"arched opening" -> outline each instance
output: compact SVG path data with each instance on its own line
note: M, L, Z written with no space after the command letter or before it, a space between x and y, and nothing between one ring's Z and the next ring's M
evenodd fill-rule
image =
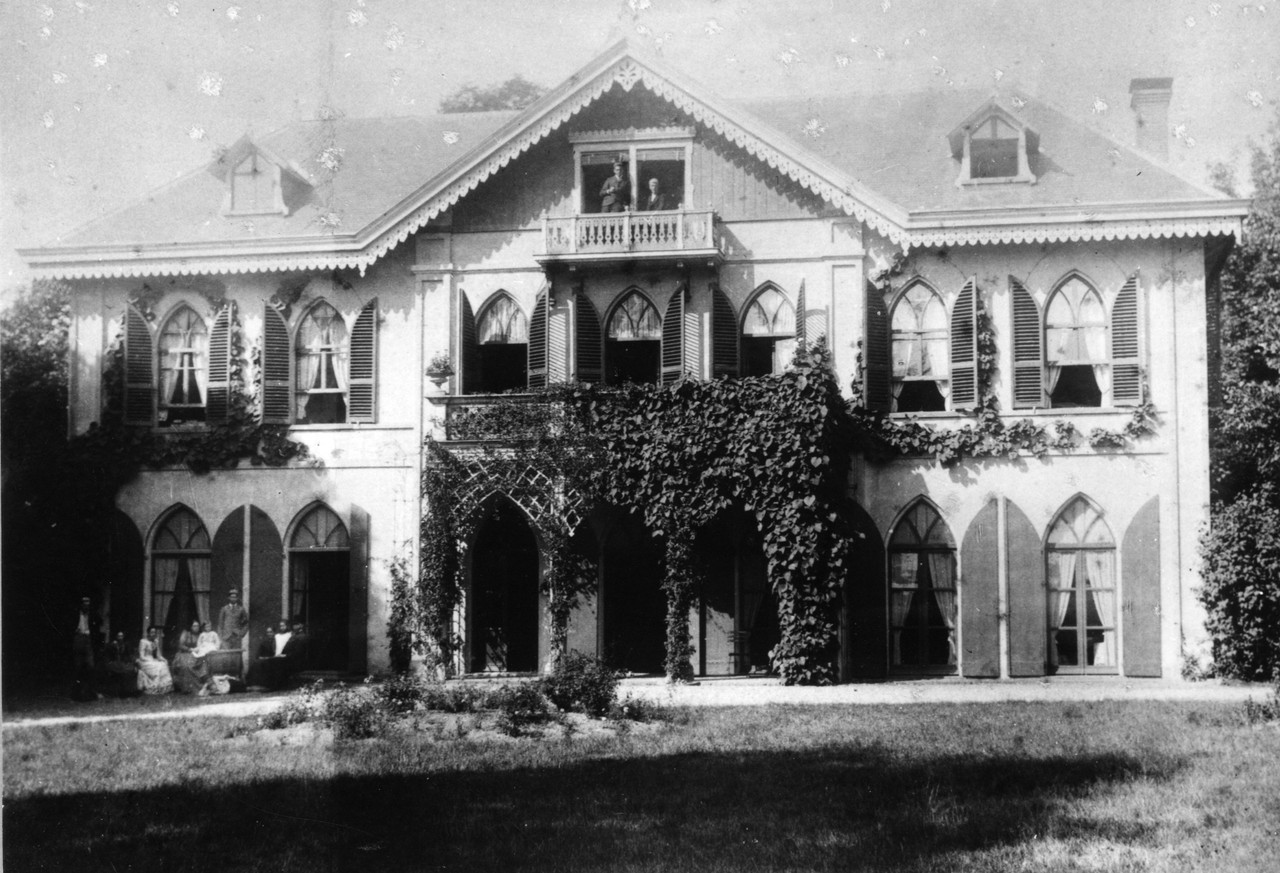
M781 290L771 283L759 290L744 309L741 348L741 375L750 377L784 372L794 354L796 314L793 304Z
M934 507L925 500L919 500L903 514L895 526L889 540L889 620L890 666L892 670L907 672L953 673L958 666L956 554L955 543L945 523Z
M162 626L164 637L162 647L166 657L171 657L176 650L179 634L194 621L210 620L210 574L211 542L206 528L194 512L182 505L171 510L163 519L152 540L151 555L152 570L149 623Z
M206 417L206 400L208 365L208 332L206 324L190 307L182 305L166 320L159 334L158 347L160 386L157 421L161 426L190 421L204 421Z
M1115 673L1118 667L1115 542L1111 531L1094 505L1084 497L1077 497L1064 508L1051 526L1046 546L1050 672L1059 673Z
M613 668L633 673L650 674L664 673L667 601L662 587L663 569L663 550L637 516L625 515L605 535L602 553L602 581L600 599L603 657Z
M468 672L533 672L538 670L540 610L539 584L540 562L538 545L525 513L508 498L499 497L489 503L479 524L471 553L468 643Z
M640 292L633 289L614 308L608 319L605 347L606 382L611 385L630 383L658 383L661 370L662 321L655 306Z
M1101 407L1104 387L1109 384L1108 331L1105 306L1098 292L1078 276L1073 275L1058 286L1050 297L1045 314L1046 385L1051 406L1055 408Z
M479 362L479 378L475 393L498 393L515 390L525 390L528 382L528 320L516 302L505 292L499 292L483 309L477 321L477 335Z
M302 622L307 636L305 668L316 670L347 670L349 662L350 579L350 541L346 527L334 512L325 505L315 505L304 513L294 526L289 543L289 565L286 618L291 622Z
M894 303L890 318L892 334L892 412L945 411L949 380L948 318L946 308L938 294L925 283L917 281L908 287Z
M344 320L334 307L322 300L313 305L299 323L296 338L296 377L297 407L295 421L300 424L344 423L347 419L348 358L348 332Z
M746 513L738 512L721 516L700 533L698 545L705 570L702 598L700 659L699 672L705 675L723 675L773 672L769 653L781 641L776 599L770 584L760 536L753 518Z

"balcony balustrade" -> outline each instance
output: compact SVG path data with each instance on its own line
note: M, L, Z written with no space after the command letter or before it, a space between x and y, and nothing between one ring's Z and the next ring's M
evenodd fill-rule
M544 252L537 257L538 262L569 262L614 261L623 259L663 260L705 257L714 261L722 256L721 242L713 210L669 210L665 211L611 213L544 219Z
M511 442L534 439L555 429L556 413L562 412L557 408L553 414L552 405L532 395L518 394L501 394L497 395L435 395L427 398L437 410L432 437L443 442Z

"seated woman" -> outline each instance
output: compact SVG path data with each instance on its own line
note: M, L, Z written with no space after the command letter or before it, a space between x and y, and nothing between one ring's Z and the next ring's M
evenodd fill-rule
M137 669L137 688L145 694L152 695L167 694L173 690L173 681L167 661L160 655L159 640L159 628L153 625L148 628L147 637L139 641L138 656L135 662Z
M101 687L112 696L127 697L137 693L136 667L134 662L135 654L132 648L126 643L124 631L117 631L112 640L108 642L103 652Z
M201 631L198 637L196 647L193 653L196 658L202 658L209 653L215 651L219 650L221 646L219 637L216 631L212 630L211 623L206 621L200 625Z
M199 642L200 626L199 621L193 621L189 629L182 631L178 641L177 650L172 663L172 673L176 692L189 694L201 692L209 678L207 667L202 657L198 657L194 654Z

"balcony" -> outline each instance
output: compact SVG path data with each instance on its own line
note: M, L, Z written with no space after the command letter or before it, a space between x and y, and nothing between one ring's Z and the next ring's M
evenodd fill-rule
M427 396L428 401L436 410L431 430L434 440L449 443L475 443L492 442L507 443L535 439L556 429L555 416L546 402L526 394L476 395L441 395Z
M604 264L635 260L677 262L705 259L712 266L722 259L721 241L713 210L670 210L666 211L611 213L544 219L543 251L534 258L544 266L551 263L572 264L593 263Z

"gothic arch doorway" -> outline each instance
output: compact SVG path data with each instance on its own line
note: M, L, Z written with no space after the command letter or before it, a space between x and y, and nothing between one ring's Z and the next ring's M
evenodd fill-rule
M307 635L306 668L316 670L348 670L350 653L351 575L350 542L347 528L333 511L326 506L318 504L305 512L296 524L290 537L288 586L286 615L291 622L303 622Z
M699 547L706 571L702 600L700 657L699 672L704 675L727 675L772 672L769 653L781 641L776 600L769 581L760 536L753 519L745 513L731 513L715 519L699 536Z
M605 536L602 554L602 575L600 612L602 623L602 650L605 661L613 668L633 673L660 674L664 672L667 604L662 587L663 554L659 544L636 516L626 515L619 518Z
M538 669L540 612L539 580L540 560L536 538L523 511L506 497L498 497L488 504L480 521L472 548L467 668L469 672L533 672Z

